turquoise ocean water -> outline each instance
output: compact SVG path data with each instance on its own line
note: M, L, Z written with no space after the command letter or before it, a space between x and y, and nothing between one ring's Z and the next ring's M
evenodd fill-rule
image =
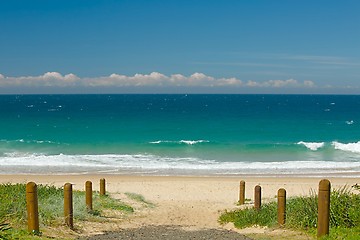
M317 176L337 175L342 176L358 176L360 171L360 96L336 95L1 95L0 100L0 173L97 173L168 175L279 175L283 174Z

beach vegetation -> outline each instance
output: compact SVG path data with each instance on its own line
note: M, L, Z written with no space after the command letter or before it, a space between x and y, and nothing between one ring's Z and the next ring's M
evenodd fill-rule
M152 203L146 200L144 196L140 194L136 193L128 192L123 193L129 198L137 202L142 203L150 207L154 207L155 205Z
M117 199L115 199L107 195L100 196L98 192L93 192L93 209L89 211L87 208L85 201L85 191L74 191L73 193L74 215L74 219L85 221L101 221L105 220L102 217L104 212L109 210L120 211L124 213L131 213L135 210L130 206L124 203Z
M5 184L0 184L0 239L36 239L40 237L30 233L26 230L27 226L26 193L26 184L13 184L7 183ZM79 222L84 221L95 221L99 222L107 220L106 215L106 211L117 211L121 214L131 213L134 211L132 207L122 202L118 199L114 199L107 195L101 197L98 192L93 192L93 211L88 211L86 207L84 191L73 191L73 203L74 221L76 230L81 231ZM40 229L53 228L64 226L63 207L63 200L64 196L63 189L50 185L38 185L38 202ZM41 237L41 239L46 239L46 237Z
M5 223L0 223L0 239L7 239L8 237L8 231L12 228L10 228L9 224Z
M100 195L96 198L99 200L95 201L95 208L102 209L109 209L119 211L123 211L129 213L133 213L134 211L134 209L130 206L126 204L122 203L117 199L112 198L108 195L100 196Z
M249 204L252 200L248 198L245 198L244 200L245 204ZM239 200L238 202L237 200L236 205L240 206L244 204L240 204Z
M357 239L360 234L360 203L360 195L352 190L355 189L345 186L339 189L335 189L331 191L330 200L330 235L323 239ZM318 199L316 194L313 190L309 196L301 196L288 198L286 206L286 223L283 227L295 230L304 231L311 235L316 235L317 219ZM256 210L252 207L231 211L225 211L220 217L219 221L224 224L231 222L238 228L244 228L256 225L260 226L276 228L277 226L277 202L270 202L262 205L261 210Z

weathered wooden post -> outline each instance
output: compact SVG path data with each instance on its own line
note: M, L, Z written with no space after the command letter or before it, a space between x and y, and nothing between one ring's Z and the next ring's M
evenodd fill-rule
M241 180L243 181L240 181L240 185L239 198L239 204L241 205L245 203L245 181Z
M73 224L73 201L72 184L70 183L66 183L64 186L64 212L65 222L67 226L71 229L74 229Z
M86 193L86 209L87 207L88 211L91 211L93 209L92 206L92 182L90 181L86 181L85 187Z
M39 231L39 225L38 206L37 187L37 185L33 182L28 182L26 186L26 194L27 212L28 226L28 230L31 232L38 233Z
M106 193L106 188L105 179L103 178L101 179L100 180L100 196L104 196Z
M256 187L255 185L255 194L254 198L255 200L254 207L256 210L260 210L261 206L261 186L257 185Z
M319 238L329 234L329 230L330 210L330 193L331 185L329 180L325 179L324 179L319 182L318 204L318 220L317 237Z
M278 199L278 223L279 225L283 225L285 224L286 216L286 190L284 188L280 188L278 191L277 197Z

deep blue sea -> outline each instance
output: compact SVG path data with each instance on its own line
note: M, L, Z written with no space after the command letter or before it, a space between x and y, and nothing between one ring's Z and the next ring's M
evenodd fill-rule
M326 176L330 175L345 176L360 176L360 96L340 95L0 95L0 174L22 173L26 174L33 173L95 173L169 175L284 175Z

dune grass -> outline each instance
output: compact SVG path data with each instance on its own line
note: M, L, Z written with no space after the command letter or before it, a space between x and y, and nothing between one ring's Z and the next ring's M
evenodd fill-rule
M357 239L360 234L360 195L356 193L346 186L343 188L332 190L330 198L330 235L323 239ZM312 235L316 234L318 199L314 191L308 197L293 197L287 199L286 214L286 221L285 228L305 231ZM221 215L219 221L223 223L233 222L236 228L243 228L256 225L262 226L273 227L277 226L277 202L270 202L263 205L260 211L250 208L226 212Z
M124 194L129 198L140 203L142 203L148 206L149 207L155 207L155 204L152 203L148 201L140 194L129 192L125 192Z
M26 230L27 227L26 198L25 194L26 190L26 184L9 184L0 184L0 239L33 239ZM134 211L132 207L124 203L117 199L114 199L106 195L100 197L98 192L93 192L93 211L88 212L85 202L85 192L81 191L73 191L73 202L74 222L83 221L104 221L103 211L110 210L121 211L125 213L130 213ZM38 185L39 216L40 228L53 227L64 225L63 210L63 189L49 185ZM34 236L35 240L38 237Z

